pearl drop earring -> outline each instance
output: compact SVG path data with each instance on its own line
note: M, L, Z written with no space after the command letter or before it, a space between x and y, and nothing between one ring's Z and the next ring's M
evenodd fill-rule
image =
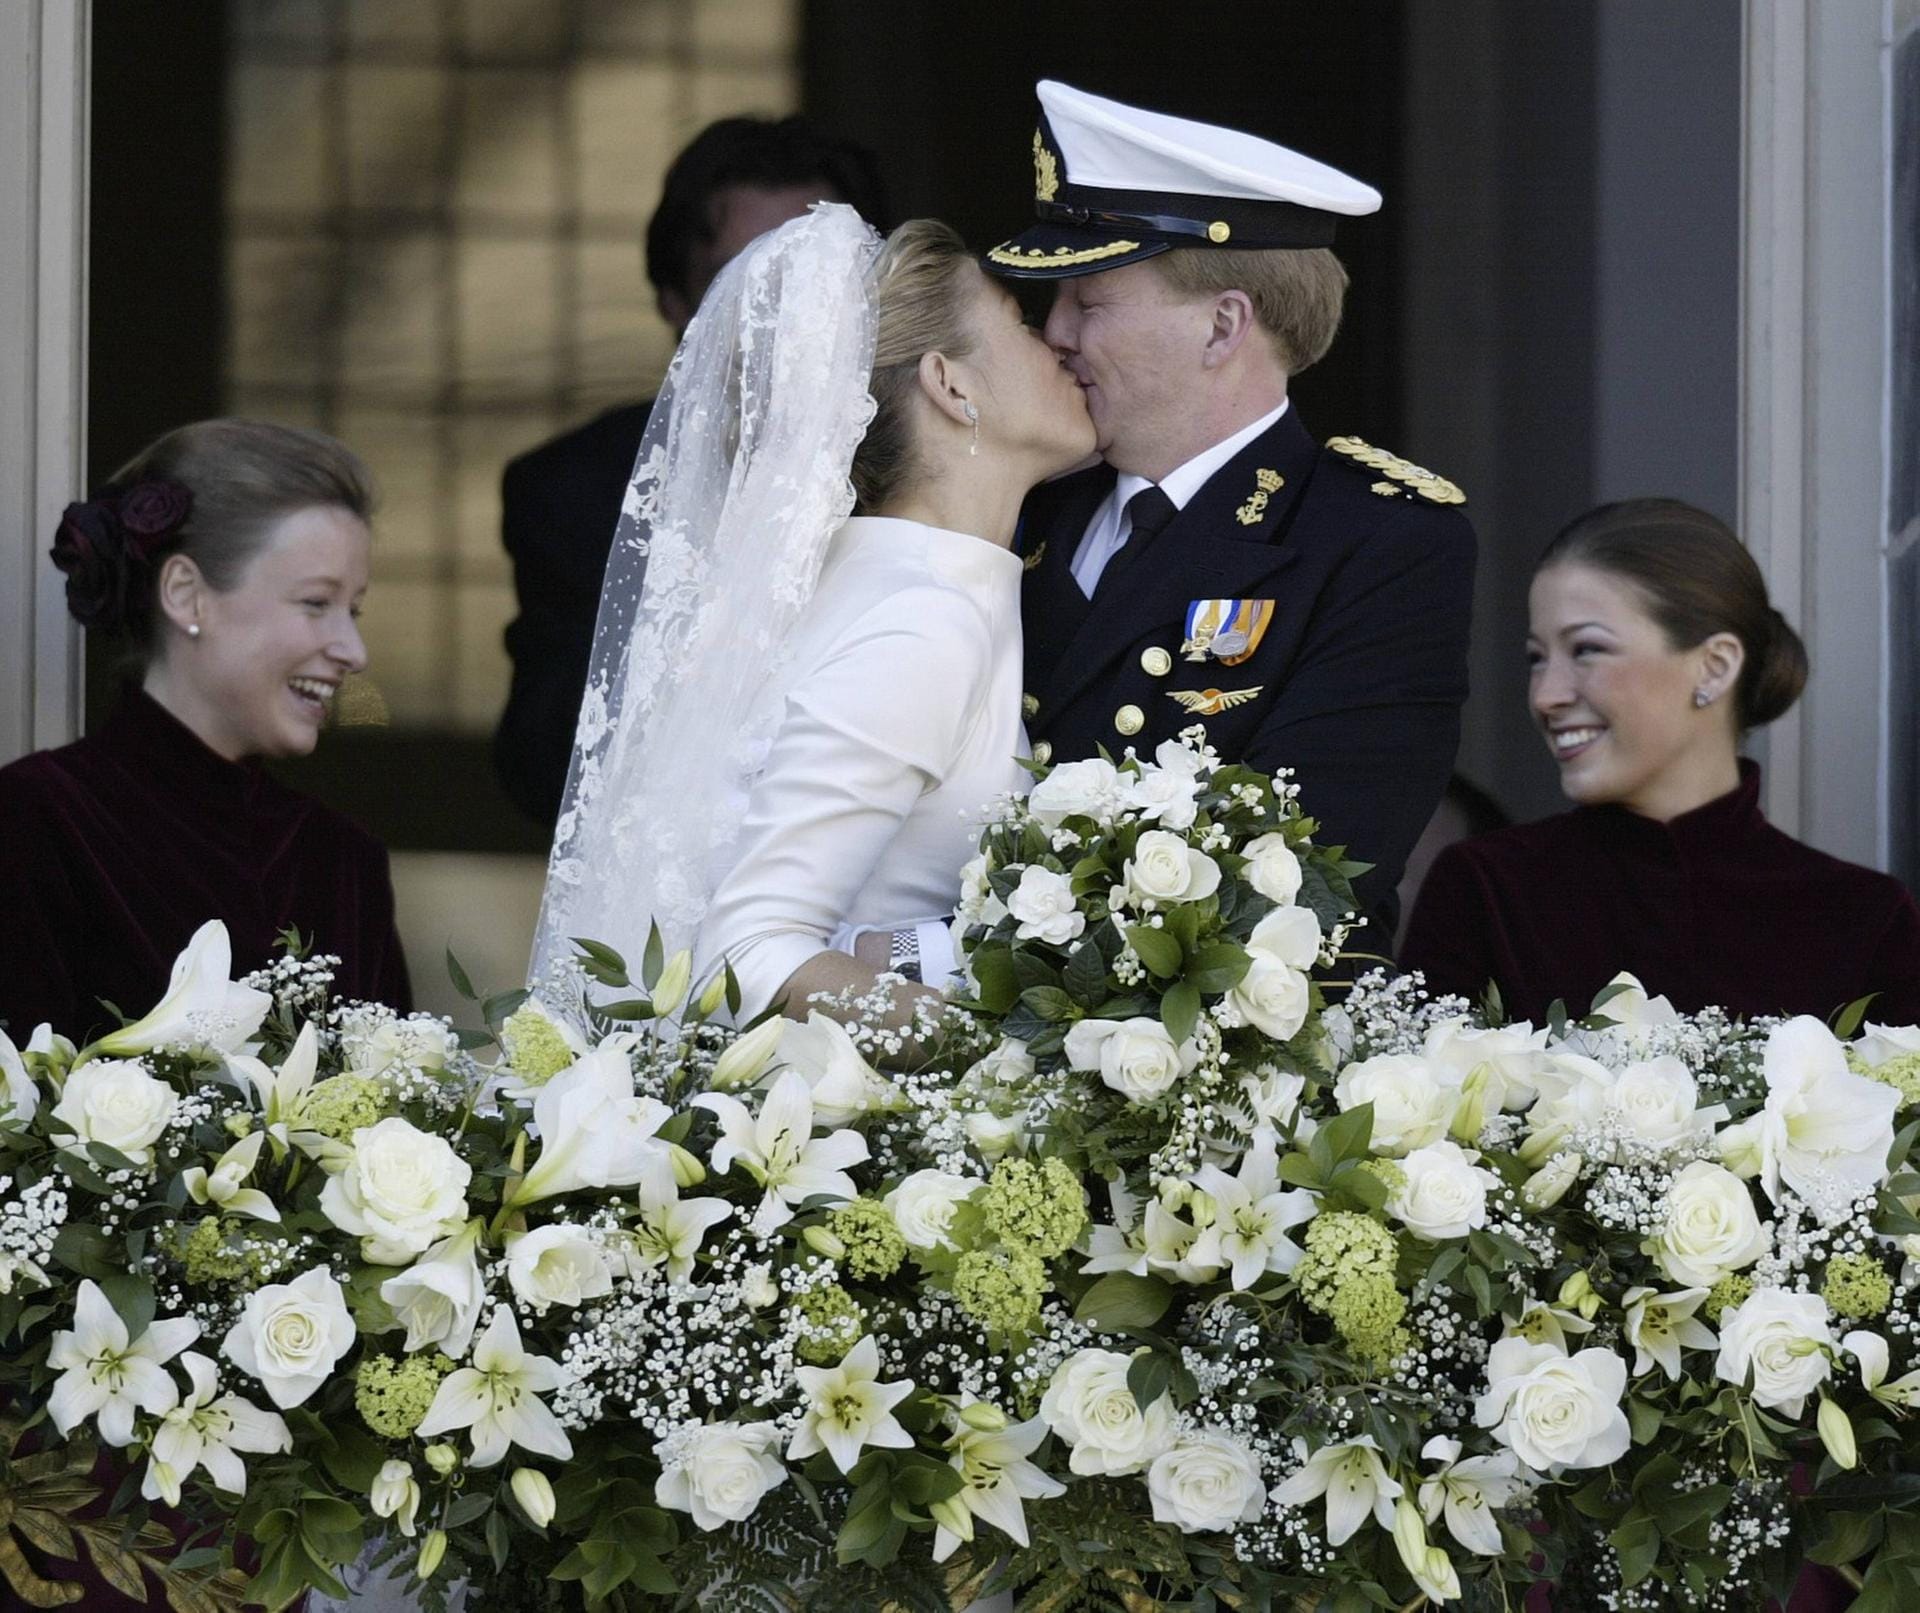
M964 412L972 427L972 438L969 450L970 456L977 456L979 452L979 410L968 400L964 405Z
M1712 703L1714 696L1706 688L1695 689L1693 696L1693 704L1697 710L1706 707Z

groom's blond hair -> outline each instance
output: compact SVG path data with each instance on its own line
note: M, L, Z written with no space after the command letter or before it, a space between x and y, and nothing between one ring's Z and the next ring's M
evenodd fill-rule
M907 480L914 468L910 404L922 355L936 351L951 357L965 357L975 346L968 320L971 287L979 272L963 239L949 226L934 219L914 219L892 231L876 268L877 343L869 388L877 411L856 453L850 473L860 512L876 510Z
M1228 249L1175 249L1147 260L1176 292L1197 299L1236 289L1248 295L1257 321L1275 342L1277 355L1289 375L1298 374L1320 360L1331 346L1341 321L1349 276L1329 248L1244 250Z

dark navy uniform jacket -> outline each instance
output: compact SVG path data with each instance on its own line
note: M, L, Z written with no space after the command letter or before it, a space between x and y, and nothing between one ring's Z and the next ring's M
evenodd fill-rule
M1021 547L1029 565L1023 595L1028 727L1037 757L1058 763L1133 746L1143 757L1184 728L1200 722L1223 757L1265 770L1292 768L1303 809L1320 821L1319 840L1375 867L1356 887L1371 922L1355 945L1385 953L1396 928L1395 888L1410 850L1437 804L1454 763L1464 700L1474 567L1473 530L1458 509L1431 502L1408 486L1314 441L1291 406L1276 424L1218 471L1141 553L1117 553L1090 602L1072 576L1071 563L1089 519L1116 482L1111 467L1096 467L1035 489L1022 512ZM1272 600L1274 610L1250 657L1234 666L1183 654L1189 604L1203 599Z

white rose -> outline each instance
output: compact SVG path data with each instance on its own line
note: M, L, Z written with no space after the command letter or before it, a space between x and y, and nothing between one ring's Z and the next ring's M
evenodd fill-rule
M1163 830L1148 830L1138 836L1132 857L1124 864L1123 880L1132 901L1151 899L1162 903L1200 901L1218 890L1222 872L1212 858L1188 845L1183 836Z
M978 925L992 927L1007 915L1007 908L993 892L989 878L989 860L985 853L977 855L962 868L960 878L960 898L956 910L956 918L959 929L964 931Z
M1411 1151L1399 1163L1405 1180L1390 1193L1387 1208L1419 1238L1435 1242L1462 1237L1487 1223L1487 1191L1498 1182L1493 1172L1478 1166L1458 1144L1445 1139Z
M1091 1019L1077 1022L1068 1032L1064 1049L1069 1063L1075 1069L1098 1072L1104 1084L1138 1103L1160 1097L1197 1064L1197 1053L1191 1041L1177 1048L1163 1024L1157 1019L1137 1017L1122 1021Z
M1176 738L1161 742L1155 749L1154 764L1163 770L1195 778L1203 771L1211 771L1218 759L1207 757Z
M656 1499L662 1506L689 1513L700 1530L712 1530L750 1518L765 1494L786 1480L786 1470L776 1452L780 1437L776 1424L724 1422L693 1429L681 1428L656 1445L654 1453L662 1468L656 1483Z
M1258 837L1244 846L1243 855L1248 859L1242 875L1256 892L1283 906L1292 904L1299 891L1302 880L1302 868L1298 857L1280 833L1270 833Z
M23 1126L32 1120L40 1101L38 1087L27 1069L19 1050L4 1030L0 1030L0 1105L7 1105L6 1121L17 1126ZM40 1025L29 1043L29 1051L34 1051L34 1041L52 1040L49 1026Z
M948 1232L956 1209L981 1185L977 1179L925 1168L910 1174L881 1200L907 1244L918 1250L953 1249L955 1245Z
M343 1060L349 1071L377 1075L408 1069L436 1073L445 1069L449 1053L449 1033L443 1023L427 1014L401 1019L383 1018L370 1029L363 1026L343 1038Z
M326 1267L314 1267L289 1283L265 1285L248 1295L239 1320L226 1332L222 1352L240 1368L257 1379L278 1408L285 1409L303 1404L322 1386L340 1359L353 1348L357 1333L340 1285Z
M356 1131L345 1166L326 1183L319 1198L322 1211L340 1230L362 1238L365 1257L375 1263L402 1264L460 1226L468 1218L465 1194L472 1171L444 1138L423 1132L401 1117L390 1117Z
M1707 1161L1694 1161L1680 1172L1667 1190L1661 1231L1643 1247L1672 1281L1684 1286L1710 1287L1726 1275L1750 1265L1766 1252L1769 1239L1756 1213L1749 1188L1729 1170Z
M1034 1075L1036 1066L1025 1042L1018 1038L1003 1037L991 1052L968 1069L966 1079L972 1082L996 1085L1022 1085Z
M1019 884L1007 899L1008 910L1018 923L1016 935L1020 939L1038 939L1054 945L1063 945L1085 932L1086 919L1077 906L1069 876L1036 866L1028 866L1023 870Z
M1190 773L1147 766L1128 786L1124 803L1144 818L1155 820L1169 830L1184 831L1192 827L1197 818L1198 779Z
M517 1298L538 1310L557 1305L573 1307L612 1290L612 1270L604 1250L580 1227L557 1224L542 1227L511 1240L508 1245L508 1280Z
M140 1167L152 1166L151 1146L161 1136L179 1103L173 1089L153 1076L140 1060L111 1058L91 1060L69 1073L60 1101L52 1108L55 1142L75 1151L92 1142L114 1149Z
M1147 1480L1155 1522L1172 1523L1186 1533L1226 1530L1238 1523L1255 1521L1265 1508L1266 1492L1259 1461L1242 1442L1218 1432L1200 1432L1186 1435L1150 1463Z
M741 1278L740 1294L748 1308L756 1311L765 1309L778 1301L780 1290L769 1263L761 1262L749 1266Z
M1251 950L1249 970L1228 993L1226 1001L1244 1022L1277 1041L1289 1041L1303 1026L1310 1008L1309 979L1302 971L1265 952Z
M1609 1349L1585 1349L1570 1357L1556 1345L1508 1336L1493 1344L1486 1368L1489 1390L1476 1401L1475 1423L1493 1429L1495 1438L1512 1449L1521 1462L1541 1473L1558 1473L1564 1469L1606 1466L1624 1454L1630 1443L1630 1426L1621 1405L1627 1382L1626 1362Z
M1414 1055L1384 1054L1346 1066L1335 1081L1334 1097L1342 1113L1371 1102L1374 1108L1372 1147L1378 1152L1397 1156L1442 1139L1452 1123L1461 1091L1424 1060Z
M1310 970L1318 960L1322 942L1322 932L1318 917L1309 909L1295 905L1278 908L1261 919L1249 936L1247 944L1250 951L1268 956L1297 970Z
M1171 1400L1165 1393L1142 1411L1126 1381L1132 1358L1114 1351L1083 1348L1056 1368L1041 1401L1041 1419L1072 1448L1069 1466L1074 1473L1083 1476L1135 1474L1145 1469L1174 1442L1175 1416Z
M1547 1030L1534 1031L1527 1021L1495 1028L1478 1028L1462 1017L1434 1024L1424 1040L1422 1055L1433 1065L1456 1072L1458 1084L1463 1086L1476 1071L1486 1070L1486 1101L1490 1109L1524 1110L1536 1100L1535 1081L1546 1060Z
M1124 799L1124 784L1116 766L1102 758L1060 764L1037 783L1027 798L1027 808L1035 818L1053 828L1071 816L1086 816L1104 823L1120 810Z
M1539 1095L1527 1116L1528 1125L1535 1134L1594 1127L1605 1119L1613 1101L1614 1075L1608 1067L1589 1057L1556 1050L1545 1058L1533 1074Z
M967 1111L962 1123L969 1141L984 1160L994 1162L1016 1147L1024 1153L1026 1133L1019 1121L984 1109Z
M1798 1419L1807 1396L1829 1377L1834 1340L1829 1307L1821 1296L1762 1287L1722 1316L1716 1372L1722 1380L1744 1386L1751 1376L1754 1399L1761 1405Z
M1863 1066L1872 1069L1904 1057L1920 1056L1920 1026L1886 1026L1868 1022L1865 1032L1851 1044L1851 1052Z
M1698 1106L1698 1091L1693 1076L1678 1058L1667 1056L1631 1064L1619 1072L1613 1086L1611 1110L1629 1137L1655 1147L1672 1147L1708 1136L1717 1120L1725 1119L1727 1111L1721 1105L1703 1109Z

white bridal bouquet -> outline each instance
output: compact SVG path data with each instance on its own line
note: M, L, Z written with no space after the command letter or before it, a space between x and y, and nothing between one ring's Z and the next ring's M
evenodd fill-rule
M1291 782L1219 762L1196 729L1153 756L1063 764L996 809L964 882L965 996L903 1022L890 991L737 1027L729 987L650 945L638 968L588 940L573 971L482 1003L478 1031L330 997L328 960L299 954L238 983L217 923L196 935L156 1010L86 1049L43 1027L0 1053L0 1573L31 1606L70 1603L76 1566L186 1612L289 1603L381 1539L431 1608L457 1575L497 1607L951 1610L1008 1587L1022 1610L1494 1607L1762 1608L1809 1558L1862 1583L1861 1608L1898 1610L1920 1596L1920 1468L1909 1413L1920 1397L1919 1030L1866 1023L1684 1015L1624 977L1581 1019L1526 1025L1352 965L1350 865L1315 843Z

